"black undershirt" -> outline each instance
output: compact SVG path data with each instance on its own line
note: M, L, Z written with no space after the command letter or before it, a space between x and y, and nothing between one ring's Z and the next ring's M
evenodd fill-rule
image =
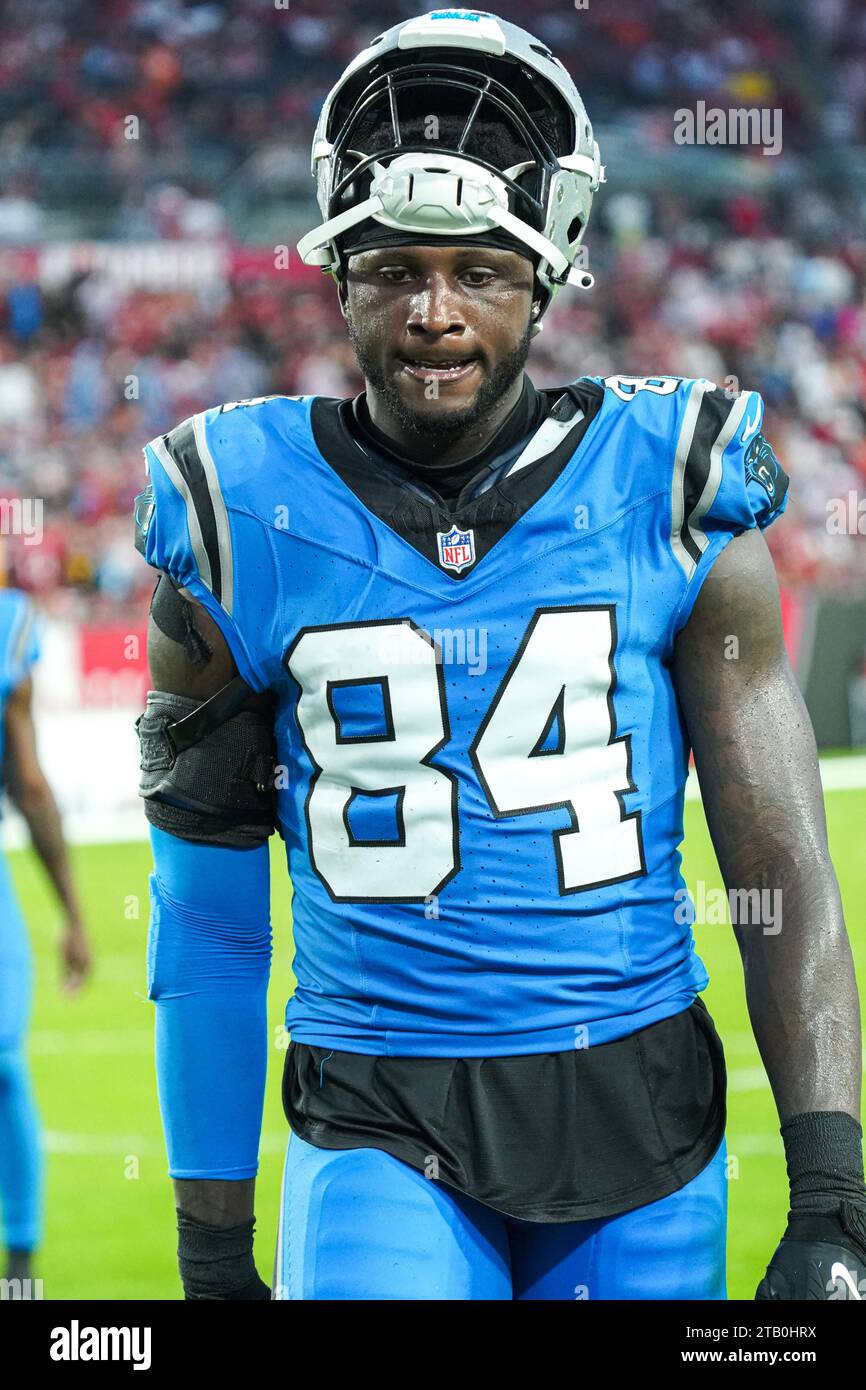
M422 463L400 453L390 438L379 429L371 419L364 394L356 399L351 420L361 442L368 444L373 451L396 465L409 471L453 508L462 490L486 468L498 463L509 449L521 443L537 428L549 410L549 399L536 390L528 375L524 374L522 395L505 420L483 449L466 459L446 464Z
M688 1009L615 1042L588 1049L484 1059L369 1056L292 1042L286 1053L282 1102L291 1130L308 1143L328 1150L376 1147L514 1219L559 1223L612 1216L669 1195L689 1182L710 1162L724 1134L726 1077L723 1050L705 1005L697 998ZM553 400L525 378L520 399L483 451L453 464L420 463L400 454L390 439L372 423L362 394L343 415L344 425L368 455L413 478L439 496L451 512L467 499L480 475L518 453L552 408Z
M682 1188L708 1165L723 1138L726 1118L724 1051L706 1007L697 998L690 1008L617 1041L586 1049L485 1059L369 1056L292 1042L287 1049L283 1081L283 1108L292 1132L315 1147L333 1150L376 1147L511 1218L548 1223L564 1223L612 1216L662 1198Z

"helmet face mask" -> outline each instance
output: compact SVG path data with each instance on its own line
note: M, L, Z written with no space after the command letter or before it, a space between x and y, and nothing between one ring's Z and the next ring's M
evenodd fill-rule
M394 69L371 82L357 102L333 142L331 157L333 163L332 184L326 212L331 217L343 210L342 198L373 157L380 163L412 153L419 155L419 162L435 167L446 151L469 158L495 176L506 179L513 198L526 204L524 211L543 229L543 194L558 166L556 154L503 84L492 78L486 78L471 69L446 64L426 64L422 69ZM542 181L537 197L484 157L483 147L471 138L491 115L500 119L515 143L516 165L536 170ZM414 143L403 136L407 126L416 128L420 120L432 132L444 124L457 129L451 142L441 142L435 134ZM383 147L377 140L366 154L370 135L387 123L391 126L390 142ZM456 111L460 98L471 98L471 108L465 116ZM420 109L436 102L436 114Z
M341 277L353 237L381 225L381 245L400 232L458 243L464 236L492 235L494 244L510 245L535 262L540 311L534 329L561 283L592 284L592 276L572 269L588 220L593 193L603 177L597 148L579 95L559 61L521 29L478 12L443 11L397 25L354 60L324 103L313 146L313 166L324 224L298 242L303 259Z

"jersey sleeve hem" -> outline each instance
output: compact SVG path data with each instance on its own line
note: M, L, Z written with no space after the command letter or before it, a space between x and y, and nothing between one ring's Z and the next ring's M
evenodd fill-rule
M168 1176L175 1180L218 1180L239 1181L257 1177L259 1164L253 1165L244 1165L234 1168L207 1168L203 1167L185 1168L177 1168L172 1166L168 1167Z
M183 586L206 610L218 625L238 668L239 673L256 692L260 693L268 688L268 682L256 666L238 629L204 584L198 579L188 580Z
M755 528L741 527L735 531L717 534L705 552L692 578L687 584L671 618L670 639L671 645L686 625L705 582L717 560L733 539L749 530Z

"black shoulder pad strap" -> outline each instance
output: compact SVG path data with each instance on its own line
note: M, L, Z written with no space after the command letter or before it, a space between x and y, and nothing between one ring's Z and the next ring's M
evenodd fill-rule
M177 753L182 752L196 744L209 733L231 718L254 692L242 676L237 675L211 697L183 719L167 726L166 731Z

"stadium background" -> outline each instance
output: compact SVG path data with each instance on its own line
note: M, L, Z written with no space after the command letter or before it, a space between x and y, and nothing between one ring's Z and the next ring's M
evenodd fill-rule
M59 996L54 948L58 916L13 814L4 830L35 944L39 979L31 1050L49 1151L48 1230L39 1268L46 1298L177 1298L171 1198L157 1114L144 974L148 857L136 787L134 721L147 685L144 627L152 576L131 545L131 501L142 484L142 443L193 412L221 401L271 393L344 395L361 387L330 281L300 264L293 242L317 217L307 155L320 100L343 66L376 32L427 7L417 3L279 0L4 0L0 5L0 522L5 580L32 592L45 618L44 657L36 684L40 749L65 815L97 955L94 978L78 1001ZM791 506L768 535L782 583L786 640L821 743L830 835L862 981L866 964L866 868L861 848L866 802L866 8L855 0L588 0L588 5L502 0L497 12L533 30L569 66L590 112L608 172L587 237L594 291L562 293L529 360L536 385L556 384L584 373L681 374L760 389L767 403L765 429L791 479ZM695 928L713 980L707 998L726 1043L731 1080L731 1296L749 1297L783 1224L786 1186L775 1112L745 1013L739 960L729 926L709 922ZM259 1189L259 1264L268 1271L285 1131L277 1096L291 948L288 884L275 852L272 1058ZM676 111L721 107L781 111L782 152L767 156L758 145L677 145ZM695 789L690 786L684 872L694 895L721 884Z

